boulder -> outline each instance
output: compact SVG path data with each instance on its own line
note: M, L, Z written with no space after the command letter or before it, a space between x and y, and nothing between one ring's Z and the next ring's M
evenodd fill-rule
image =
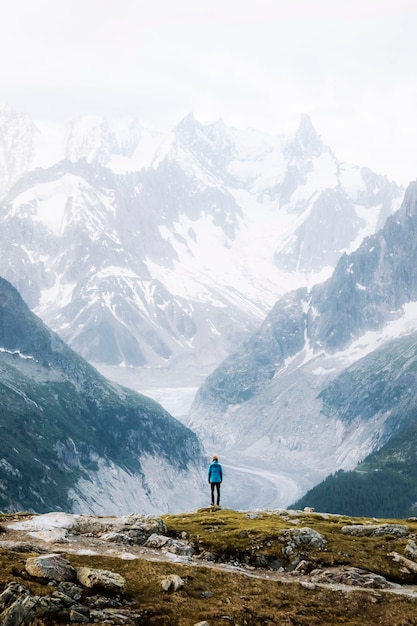
M124 577L117 573L107 570L96 569L87 567L80 567L76 569L77 579L83 586L88 588L97 587L112 591L124 592L126 584Z
M150 536L147 540L144 545L147 547L154 549L159 549L167 545L167 544L170 540L169 537L155 533L154 533L150 535Z
M0 622L2 626L25 626L31 624L36 617L40 617L47 615L55 614L64 607L59 597L31 595L29 590L25 587L16 583L10 583L0 595Z
M316 569L311 572L310 577L311 582L317 583L336 584L345 584L345 585L380 589L391 588L395 586L382 576L369 571L353 567L341 567L323 570Z
M162 548L177 555L187 557L191 557L195 551L192 545L188 541L180 539L176 539L170 538L166 536L153 533L147 540L144 545L149 548L158 549Z
M327 543L327 542L323 535L308 527L303 527L301 528L294 528L284 531L282 535L286 544L292 548L294 548L303 545L309 545L315 548L322 549Z
M122 543L127 543L144 544L150 535L154 533L159 534L166 534L167 530L165 524L161 518L149 515L135 514L131 514L126 516L116 517L79 516L71 529L72 534L89 535L95 536Z
M393 524L353 524L341 527L341 532L345 534L357 536L378 536L391 535L400 538L409 535L409 528L407 525Z
M417 573L417 563L401 555L394 551L390 553L387 556L392 558L395 562L397 562L407 570L405 571L411 572L415 574Z
M75 577L75 570L67 560L62 556L58 554L47 554L35 557L29 557L26 562L25 569L31 576L45 578L58 581L72 581Z
M417 546L415 541L411 539L409 539L406 546L405 550L405 554L410 558L415 561L417 561Z

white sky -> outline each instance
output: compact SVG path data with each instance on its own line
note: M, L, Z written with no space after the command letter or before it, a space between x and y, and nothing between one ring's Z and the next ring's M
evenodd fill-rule
M97 113L109 115L134 114L145 125L164 128L173 126L191 110L200 121L213 121L221 116L226 123L242 128L251 127L280 133L296 131L301 113L309 114L317 131L340 159L367 166L404 184L417 177L417 0L12 0L3 3L0 27L0 100L38 118L64 119L83 113Z

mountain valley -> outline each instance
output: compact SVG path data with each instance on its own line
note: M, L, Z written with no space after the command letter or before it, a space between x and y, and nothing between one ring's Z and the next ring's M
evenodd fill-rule
M339 162L329 146L324 145L306 114L293 136L275 136L227 127L222 121L204 125L188 114L169 134L146 130L136 120L73 119L64 133L44 129L25 116L3 106L0 118L4 160L0 169L2 195L0 203L0 274L17 288L28 305L55 333L108 379L157 400L198 437L209 454L214 449L222 458L228 477L223 490L229 506L240 509L255 506L286 506L336 470L349 470L386 442L397 429L390 407L374 407L364 390L361 409L347 420L349 408L349 371L387 341L416 331L414 249L415 186L411 185L405 196L402 187L364 167ZM203 497L204 482L192 471L199 503ZM165 484L160 507L169 488Z

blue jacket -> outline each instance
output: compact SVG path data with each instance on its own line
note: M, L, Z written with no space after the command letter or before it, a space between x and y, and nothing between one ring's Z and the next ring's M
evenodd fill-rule
M208 469L208 482L211 483L221 483L223 478L222 467L219 463L218 461L213 461L210 465Z

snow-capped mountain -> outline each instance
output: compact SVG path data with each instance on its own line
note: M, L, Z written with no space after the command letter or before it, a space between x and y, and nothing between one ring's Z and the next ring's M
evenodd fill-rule
M409 186L400 210L388 218L382 230L365 239L355 252L342 255L330 279L309 289L300 288L280 298L254 336L231 355L210 375L198 391L191 413L190 426L207 441L212 440L232 458L243 457L254 464L258 459L295 481L297 493L301 493L338 468L351 469L370 452L383 444L415 411L415 389L410 375L406 374L401 342L382 352L373 352L389 341L417 330L417 182ZM410 362L410 374L414 370L414 361Z
M165 371L167 379L183 386L196 386L240 341L251 336L278 298L292 288L312 285L328 276L342 253L356 248L365 235L373 233L399 205L402 192L396 184L366 169L340 163L329 147L324 145L307 116L302 116L299 130L290 138L228 128L222 121L202 125L190 114L167 136L146 131L134 120L73 119L66 132L55 136L54 154L62 153L62 160L47 167L34 167L47 162L42 137L42 129L36 131L30 158L23 162L0 206L0 274L13 283L36 313L70 345L116 379L135 387L142 372ZM7 176L2 176L2 185L7 188Z

